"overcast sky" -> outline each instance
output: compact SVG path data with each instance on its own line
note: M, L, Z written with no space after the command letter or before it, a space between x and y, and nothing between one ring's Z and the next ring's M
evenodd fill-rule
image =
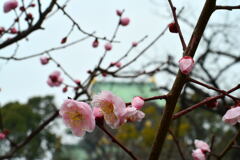
M67 8L68 13L77 21L84 30L89 32L96 31L98 36L111 36L118 20L118 18L115 13L115 9L125 9L124 17L129 17L131 21L129 26L120 28L117 38L122 43L113 45L113 50L108 53L108 57L103 63L107 65L123 54L131 44L132 41L138 40L147 35L150 37L136 49L132 54L136 54L157 36L172 19L169 15L169 8L167 0L159 0L155 2L148 0L89 0L85 1L77 0L71 0ZM59 105L68 96L72 96L71 91L66 94L61 93L62 88L50 88L46 83L49 74L58 68L52 63L42 67L39 61L39 57L23 61L12 61L8 62L0 60L0 87L2 90L0 93L0 105L10 101L16 100L24 102L30 97L51 94L56 96L56 101ZM60 41L68 32L71 27L71 22L59 12L49 19L43 24L44 30L34 32L28 37L29 41L23 40L19 42L20 47L16 57L20 57L37 53L53 47L60 46ZM90 46L94 38L91 38L70 48L51 53L73 77L82 81L87 77L86 71L93 68L99 58L103 53L103 46L105 42L101 41L99 49L94 49ZM180 43L177 35L168 32L138 61L133 67L137 68L137 66L155 57L162 58L169 52L175 51L176 60L180 58L182 53ZM184 7L184 14L188 15L188 19L195 22L199 14L204 2L203 0L196 0L192 1L186 0L175 0L173 2L178 9ZM13 12L5 14L0 10L0 18L1 16L0 26L7 27L12 20L14 16ZM0 51L1 56L8 56L12 54L15 47L15 44ZM67 40L70 42L85 36L78 32L74 32ZM189 28L183 27L182 29L187 42L192 31ZM238 2L233 0L224 3L232 4ZM1 9L5 0L0 1L0 2ZM69 81L66 76L64 78L68 83Z

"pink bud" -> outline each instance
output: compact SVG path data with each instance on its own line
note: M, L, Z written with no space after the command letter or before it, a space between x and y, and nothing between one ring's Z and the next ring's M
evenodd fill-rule
M186 75L190 73L192 70L194 66L194 59L193 61L192 57L188 56L186 56L182 57L179 61L179 67L182 73Z
M5 2L4 5L4 12L6 13L16 8L17 8L18 4L19 3L15 0L9 0Z
M194 142L195 146L197 149L201 149L203 153L208 152L210 152L210 148L208 144L205 142L204 141L195 139Z
M137 42L132 42L132 47L136 47L138 44Z
M37 5L33 3L28 6L32 7L35 7Z
M123 12L119 10L116 10L116 14L119 16L121 16Z
M106 51L110 51L112 48L112 47L111 43L106 43L104 46L104 47Z
M171 23L168 25L169 29L170 32L173 33L178 33L178 31L177 26L175 22Z
M126 26L130 23L130 19L126 17L125 18L121 18L120 21L120 25L125 26Z
M29 12L26 16L25 20L27 21L31 20L29 21L33 20L33 15L30 13Z
M7 138L5 137L7 136L3 133L0 133L0 140Z
M12 34L16 34L18 32L16 28L10 28L10 33Z
M48 64L49 60L49 58L47 57L41 57L40 60L41 64L44 65Z
M62 89L63 93L67 92L68 88L68 86L66 86Z
M99 44L99 43L98 39L95 39L92 44L92 45L93 48L97 48Z
M65 37L61 40L61 44L63 44L67 42L67 37Z
M113 62L109 65L114 66L115 66L119 68L121 67L121 62Z
M107 73L105 72L103 72L101 73L103 77L106 77L107 75Z
M144 102L143 98L142 98L138 96L136 98L135 96L132 100L131 105L137 109L141 109L143 107L144 103Z
M75 80L74 82L78 85L80 85L81 81L79 80Z

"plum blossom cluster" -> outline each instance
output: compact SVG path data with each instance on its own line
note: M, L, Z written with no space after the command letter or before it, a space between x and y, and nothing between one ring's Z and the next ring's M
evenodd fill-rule
M83 136L87 130L87 132L91 132L94 130L96 122L94 121L101 117L106 123L109 126L113 129L115 129L127 122L132 122L141 121L146 115L140 110L144 104L144 100L140 97L134 97L131 103L128 107L123 100L109 91L102 91L101 93L94 96L91 103L92 107L91 109L90 105L84 102L80 102L71 99L65 100L60 110L60 115L63 119L64 123L71 129L73 134L77 136Z
M195 160L205 160L206 158L206 153L211 151L209 146L206 142L199 140L196 139L194 142L196 149L192 151L192 156L194 159Z

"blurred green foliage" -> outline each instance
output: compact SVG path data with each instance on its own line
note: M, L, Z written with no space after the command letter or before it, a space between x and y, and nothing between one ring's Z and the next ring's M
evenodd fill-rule
M54 112L54 104L52 96L48 96L44 97L36 97L29 99L27 103L23 104L16 102L12 102L5 105L1 107L2 117L2 122L4 129L8 129L10 132L8 138L14 143L18 144L24 140L26 136L30 134L34 129L36 129L43 120ZM46 156L46 152L50 152L54 154L56 150L55 145L58 140L55 134L51 132L51 127L49 126L43 130L35 137L31 141L31 142L18 152L14 157L19 158L24 158L28 160L37 160L41 159ZM7 140L2 140L0 143L0 154L2 155L10 150L11 144L9 144Z

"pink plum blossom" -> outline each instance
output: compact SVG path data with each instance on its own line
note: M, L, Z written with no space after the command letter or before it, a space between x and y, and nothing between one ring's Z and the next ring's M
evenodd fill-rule
M121 124L121 120L123 117L123 116L125 113L126 106L123 100L119 97L118 97L109 91L103 91L99 94L94 96L92 102L93 107L101 108L100 109L101 111L107 124L112 128L114 129L120 126Z
M106 43L104 46L104 47L106 51L110 51L112 48L112 44L110 43Z
M3 9L5 13L6 13L16 8L17 8L18 4L19 3L15 0L9 0L5 2L4 5Z
M69 100L65 100L59 112L60 116L62 117L64 122L67 126L71 128L72 133L77 136L84 136L85 132L91 132L94 130L95 126L95 121L91 107L86 103L84 102L79 102L74 100L68 99Z
M210 148L208 144L206 142L199 140L195 139L197 140L194 140L195 147L198 149L200 149L204 152L210 152Z
M127 107L125 111L125 115L124 113L123 118L121 122L122 123L123 123L127 121L133 122L137 121L141 121L145 116L145 115L142 111L138 110L134 107Z
M7 136L3 133L0 133L0 140L7 138L5 137Z
M222 119L223 121L232 125L235 125L238 121L240 124L240 106L237 106L237 107L229 109L225 114Z
M121 18L120 21L120 25L125 26L126 26L130 23L130 19L126 17L125 18Z
M202 151L201 149L197 149L192 151L192 156L194 160L205 160L206 159L205 155Z
M48 64L48 63L50 59L47 57L41 57L40 60L41 64L44 65Z
M142 98L138 96L137 96L133 98L131 104L131 105L137 109L141 109L143 107L144 103L144 102L143 98Z
M194 61L192 57L188 56L186 56L182 57L179 61L179 67L182 73L187 75L188 74L191 72L194 66Z
M50 74L48 80L47 81L48 85L52 87L56 86L56 87L61 85L63 81L63 79L64 78L60 77L60 72L58 71L54 71L54 72Z

